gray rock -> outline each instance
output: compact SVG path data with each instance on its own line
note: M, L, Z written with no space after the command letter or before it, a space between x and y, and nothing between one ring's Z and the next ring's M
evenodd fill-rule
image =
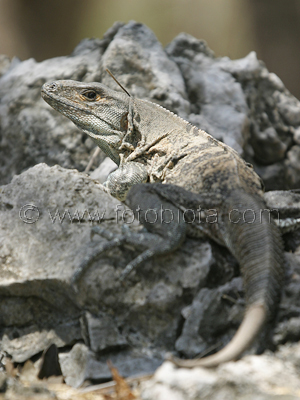
M1 216L3 221L1 229L1 236L2 278L1 282L3 286L15 280L19 282L31 282L31 294L40 294L43 298L42 288L38 287L44 279L51 280L60 279L62 287L60 291L65 300L64 305L67 309L69 303L67 299L70 294L65 290L66 283L80 263L82 256L93 246L89 236L92 220L98 222L110 220L114 217L115 212L113 208L119 203L103 193L90 178L73 170L65 170L58 166L50 168L44 164L36 166L19 176L15 176L11 184L1 187ZM60 307L61 297L57 296L49 296L49 287L48 293L44 292L50 302ZM21 288L15 289L15 295L19 292L25 295ZM67 248L72 250L68 255L64 254ZM82 242L82 246L77 245Z
M59 358L63 375L67 384L74 387L78 387L86 380L96 382L107 381L112 379L110 370L107 364L107 356L97 357L86 345L78 343L74 346L70 352L60 353ZM150 357L146 355L141 355L137 354L133 351L127 351L125 352L120 352L110 355L109 358L113 365L123 377L127 377L136 375L153 373L161 364L162 362L161 358Z
M300 146L300 127L298 127L298 128L294 130L294 140L298 146L299 144Z
M86 366L88 359L89 351L88 347L83 344L77 343L72 349L69 353L61 353L59 356L59 360L61 367L62 372L66 383L73 387L78 387L84 382L86 375Z
M61 347L73 343L81 338L79 322L80 311L74 290L70 282L71 277L86 255L93 251L97 241L90 241L91 219L105 221L113 219L114 213L112 206L119 203L103 193L91 179L73 170L65 170L58 166L51 168L41 164L14 178L11 184L1 187L0 192L1 205L0 210L1 229L0 233L1 281L1 322L3 339L2 347L18 361L23 361L46 348L52 342Z
M287 123L293 126L298 126L300 123L300 108L299 101L291 96L289 97L280 92L275 92L276 99L277 101L277 105L279 112L284 119L285 119Z
M253 162L254 168L258 174L262 179L266 191L275 190L282 190L286 188L285 167L283 162L279 162L266 166L259 165Z
M149 381L142 384L142 394L141 396L143 400L163 400L169 398L180 400L190 400L194 399L213 400L221 399L244 400L258 399L265 400L294 400L299 399L300 382L299 379L299 345L295 345L288 350L286 349L275 354L267 354L259 357L253 356L248 356L239 361L227 363L214 370L210 369L198 368L188 370L174 367L171 363L165 362L156 372L153 378Z
M7 328L3 330L3 335L1 341L1 350L4 351L12 357L12 361L21 363L24 362L33 356L47 349L52 343L59 347L63 347L73 345L77 341L82 339L79 323L75 320L59 324L58 322L53 324L52 328L45 326L43 330L39 329L45 322L27 327L19 328Z
M87 312L82 319L82 323L85 327L86 331L85 337L88 337L89 341L89 346L93 352L100 352L104 350L115 350L124 347L128 344L125 338L120 333L112 317L108 315L102 314L95 316Z
M222 68L222 60L214 59L203 42L197 45L196 40L192 37L186 34L179 34L167 48L167 53L179 66L187 87L188 97L191 103L191 108L192 114L188 117L190 122L206 130L215 137L236 149L241 155L244 142L248 135L248 109L241 85L237 83L233 76Z
M99 246L108 242L104 237L91 235L91 226L98 223L117 234L121 233L121 216L125 207L103 192L96 182L85 174L57 166L51 168L43 164L39 164L22 174L14 177L11 183L0 188L0 239L1 275L0 296L2 350L8 351L15 361L22 362L45 349L53 342L60 348L72 345L83 338L98 355L112 353L128 345L136 349L135 357L140 357L146 351L149 356L172 349L175 343L180 317L180 310L187 305L183 290L190 296L209 280L210 269L215 263L217 248L206 243L201 244L196 240L187 240L182 249L173 254L147 262L142 268L132 273L122 285L118 277L123 268L139 252L131 247L120 247L103 253L78 280L76 287L70 282L74 273L84 260L95 252ZM195 273L195 281L191 280L191 273ZM86 323L79 326L80 319ZM116 216L118 206L119 223Z
M297 318L292 318L286 321L281 322L276 328L274 332L274 336L273 340L276 345L283 344L287 342L292 342L299 341L300 337L300 317L295 317Z
M105 71L107 67L114 73L122 85L128 89L132 95L141 98L151 99L156 102L162 104L170 110L178 113L182 116L186 117L189 112L189 103L186 96L184 80L176 63L169 58L151 30L144 25L132 21L120 28L107 48L101 60L102 76L102 82L114 89L119 90L119 88Z
M272 191L264 194L264 197L268 207L271 210L278 210L279 215L283 218L286 217L300 217L300 193L289 191Z
M207 243L201 243L199 247L199 254L195 254L195 258L193 261L191 258L191 263L185 270L182 276L181 281L182 286L184 289L191 288L198 288L205 285L207 280L211 265L214 261L212 253L212 247Z
M299 188L300 184L300 147L299 145L295 145L288 151L286 160L285 161L285 174L288 185L288 187L293 189L295 188Z
M107 178L107 176L117 168L117 166L110 158L106 157L103 161L90 175L91 178L97 180L101 183L104 183Z
M261 75L264 68L263 63L257 59L256 52L252 51L245 57L241 59L237 60L231 60L225 56L222 60L223 68L228 72L234 76L240 81L250 80L254 78L259 78ZM271 82L272 81L278 90L284 89L284 86L280 79L275 75L275 74L271 73L267 75Z
M229 339L228 332L230 332L233 324L239 325L243 316L243 302L239 301L239 297L242 291L242 283L241 278L236 278L227 284L215 289L201 289L187 310L186 308L183 314L185 321L182 332L176 343L176 350L181 354L188 358L193 358L205 353L208 348L215 350L214 345L216 342L219 347L223 347ZM227 334L222 337L224 330ZM236 330L237 326L233 326Z
M125 376L156 367L164 351L176 349L187 356L193 356L205 351L216 343L220 346L228 342L242 318L243 310L241 279L232 280L236 266L232 257L217 245L203 241L188 239L182 248L174 254L149 261L120 286L118 275L127 262L137 253L133 249L119 248L105 253L95 261L77 283L77 292L69 281L83 260L107 239L97 236L90 238L92 217L117 234L121 232L120 223L116 223L116 207L125 210L118 202L104 193L91 178L74 170L67 170L58 166L50 167L40 164L13 179L11 183L0 188L1 245L0 250L2 264L0 294L2 349L12 356L14 361L23 362L54 343L60 348L64 348L84 339L91 349L83 359L86 373L81 375L81 366L70 380L75 386L88 378L96 381L109 379L106 358L114 358ZM279 327L274 340L275 345L290 339L294 320L284 325L284 321L300 317L300 305L298 300L300 263L295 253L294 260L289 254L290 270L290 280L284 292L279 320ZM269 207L277 205L285 217L296 215L299 210L299 195L291 192L274 192L266 195ZM134 347L135 353L123 350L124 345ZM185 322L180 332L180 311ZM79 319L85 323L79 326Z
M263 131L259 131L258 129L253 131L252 142L253 148L255 152L256 157L260 162L261 164L265 164L269 165L284 159L287 149L287 144L281 141L279 136L274 127L270 126Z
M11 63L10 58L4 55L0 55L0 78L9 68Z
M162 358L158 356L157 357L138 353L135 351L124 351L109 355L109 358L113 365L113 366L117 368L121 376L125 377L129 377L146 374L152 374L163 362ZM111 380L112 379L110 371L107 364L107 356L97 357L91 353L87 363L85 371L85 379L90 380L95 382Z

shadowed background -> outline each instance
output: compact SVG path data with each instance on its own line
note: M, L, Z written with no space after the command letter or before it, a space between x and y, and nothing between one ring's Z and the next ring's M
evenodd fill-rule
M218 56L228 56L232 58L243 57L254 49L260 58L265 62L269 70L276 73L295 96L300 98L300 54L299 50L300 36L300 0L290 0L286 2L279 0L141 0L0 0L0 54L5 54L10 57L17 56L23 60L32 57L39 61L47 58L69 54L83 37L102 37L106 30L116 21L128 21L132 19L144 23L152 29L164 46L180 32L186 32L200 39L205 39Z

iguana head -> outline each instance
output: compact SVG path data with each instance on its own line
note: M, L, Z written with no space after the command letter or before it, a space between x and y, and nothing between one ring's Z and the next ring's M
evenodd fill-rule
M127 120L130 99L126 94L112 90L99 83L85 83L69 80L60 80L44 84L41 91L43 99L52 107L67 117L79 127L85 131L107 154L111 158L118 163L119 156L116 150L120 144L127 131Z

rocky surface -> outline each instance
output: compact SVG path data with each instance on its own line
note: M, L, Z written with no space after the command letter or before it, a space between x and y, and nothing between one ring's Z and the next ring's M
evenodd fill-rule
M95 178L102 182L115 165L106 160L97 168L104 155L100 154L90 176L78 171L84 171L94 149L93 143L68 120L50 108L40 97L40 88L44 82L56 79L73 79L87 81L100 81L114 89L120 89L104 70L108 67L132 95L154 101L177 113L236 149L262 176L267 187L266 200L270 209L278 209L281 219L290 223L292 218L300 218L300 194L281 190L300 187L300 104L286 89L278 77L268 71L253 53L240 60L217 58L204 42L185 34L178 35L164 50L148 27L132 22L126 25L115 24L102 39L87 39L80 43L71 55L38 63L34 60L21 61L0 56L0 222L0 320L1 350L19 364L31 358L34 362L51 343L57 344L62 372L68 384L78 388L84 381L101 382L111 378L106 360L110 358L124 376L153 372L162 362L166 351L178 352L181 356L192 357L223 346L229 341L241 321L244 312L243 289L237 263L225 249L208 240L187 239L183 246L173 254L149 261L121 283L119 277L124 267L140 251L128 244L104 250L76 282L72 281L75 271L101 247L110 245L106 235L91 235L93 225L100 226L117 235L122 234L122 226L139 231L138 223L132 223L123 206L102 191ZM284 347L275 355L257 356L223 366L214 371L191 371L177 370L165 362L143 393L145 399L160 398L171 389L173 399L196 398L200 389L213 399L212 390L224 398L248 398L258 374L273 363L278 374L285 369L287 357L281 357L290 342L298 341L300 336L300 233L296 230L284 235L287 264L287 276L277 320L269 326L253 346L252 351L276 350L280 344ZM294 376L299 376L299 361L295 356L292 360L290 385L287 375L284 383L290 391L280 392L281 382L276 390L264 392L258 384L256 398L272 398L277 394L296 396L299 389L294 383ZM246 371L241 384L239 371ZM234 392L241 386L240 397Z
M185 400L192 400L196 399L207 400L229 399L232 400L250 400L254 399L265 400L295 400L300 398L300 383L299 378L300 348L299 344L282 348L275 354L268 353L260 356L248 356L239 361L227 363L214 370L202 368L196 368L192 370L178 369L168 362L165 362L156 372L153 378L149 381L143 384L142 395L142 400L164 400L168 399Z
M100 224L116 234L121 234L122 220L126 221L124 207L101 190L96 182L84 174L57 166L51 168L44 164L39 164L22 174L14 177L11 183L1 187L0 235L1 272L0 299L2 338L2 350L11 355L14 362L23 362L42 351L52 343L65 350L77 342L84 342L90 347L91 353L100 355L99 360L105 363L109 351L111 359L119 358L124 365L125 359L138 358L140 364L146 364L146 371L153 369L163 360L163 349L172 350L181 318L180 309L187 305L193 294L205 284L215 257L220 257L216 248L208 243L189 240L180 252L145 263L143 270L134 272L123 285L118 278L122 270L138 251L131 248L121 247L106 252L94 262L76 285L71 280L75 272L82 262L107 240L100 236L91 236L91 225ZM108 379L109 373L106 364L103 372L98 364L86 378L97 380ZM121 367L121 372L126 375L134 371L128 366L128 372ZM233 274L233 268L228 268L228 276ZM225 279L219 270L220 281Z
M72 281L73 275L82 262L108 240L98 235L91 236L92 225L101 225L117 235L126 222L124 206L103 192L96 181L84 174L57 166L50 167L45 164L39 164L20 175L14 177L11 183L1 187L0 231L1 279L0 289L1 331L2 336L1 349L12 357L12 361L20 363L37 356L53 342L59 347L61 368L67 383L77 387L87 380L94 382L109 380L110 374L106 361L110 358L124 376L153 372L162 362L165 351L178 351L185 356L192 357L226 343L240 324L244 310L242 282L238 275L238 267L232 256L224 249L214 243L202 240L187 239L182 248L173 254L150 261L121 283L118 277L128 261L138 254L138 250L125 245L103 252L75 285ZM300 245L294 253L286 253L289 264L288 275L274 336L268 337L264 335L258 340L254 349L272 348L285 342L299 340L300 305L298 293L300 274ZM269 192L270 206L278 199L277 204L282 200L283 192ZM289 200L292 210L299 209L299 195L293 194ZM138 224L126 224L132 229L139 230ZM283 217L287 213L283 202Z

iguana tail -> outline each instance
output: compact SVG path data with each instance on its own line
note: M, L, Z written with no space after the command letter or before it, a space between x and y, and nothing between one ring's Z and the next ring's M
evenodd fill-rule
M284 280L284 266L283 247L280 233L264 203L259 196L252 195L239 191L235 191L228 197L226 210L222 216L222 235L226 244L239 263L243 277L246 299L246 311L243 321L232 340L221 350L215 354L201 359L189 360L171 359L177 366L190 368L199 366L208 367L214 367L225 362L237 359L249 347L260 331L266 321L274 316L280 297L282 284Z

